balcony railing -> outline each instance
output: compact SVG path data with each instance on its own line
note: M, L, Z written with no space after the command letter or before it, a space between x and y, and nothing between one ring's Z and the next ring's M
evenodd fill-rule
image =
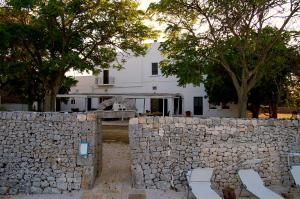
M115 77L111 77L105 78L101 77L97 77L96 79L95 77L95 84L99 86L111 86L115 85Z

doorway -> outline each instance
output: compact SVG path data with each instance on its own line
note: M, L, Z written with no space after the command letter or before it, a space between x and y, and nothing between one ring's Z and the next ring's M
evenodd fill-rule
M164 112L164 115L168 115L168 99L156 98L152 98L151 101L151 112L154 113L160 113L162 116Z
M174 98L174 115L182 115L182 97L178 97L180 98Z
M87 103L87 107L88 111L91 111L92 109L92 98L88 98Z

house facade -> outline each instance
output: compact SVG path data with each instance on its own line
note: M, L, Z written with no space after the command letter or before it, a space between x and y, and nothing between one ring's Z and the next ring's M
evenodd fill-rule
M59 98L67 97L69 99L59 102L58 110L63 111L77 110L81 111L98 109L105 100L115 97L126 99L131 99L138 114L153 113L161 113L161 115L181 115L190 114L194 116L207 116L230 117L236 117L237 113L236 105L232 104L224 106L213 106L209 104L203 84L196 86L190 84L185 87L179 87L177 83L177 78L173 76L166 77L161 74L159 64L163 57L158 48L160 43L155 42L151 46L146 55L137 57L133 56L127 56L123 69L119 70L112 68L102 71L98 76L79 76L75 77L78 81L76 86L72 88L68 95L58 95Z

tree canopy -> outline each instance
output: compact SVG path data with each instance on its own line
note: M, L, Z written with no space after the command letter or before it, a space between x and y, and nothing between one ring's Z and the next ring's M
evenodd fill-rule
M181 40L180 42L169 41L160 45L163 50L169 50L173 51L171 60L175 61L171 64L168 60L162 62L162 72L166 75L175 75L178 77L180 86L190 83L198 85L202 82L204 84L208 98L210 103L217 104L238 103L238 97L235 89L230 77L220 63L212 60L204 60L199 54L197 50L197 46L193 41L193 37L186 37L185 40ZM273 48L271 52L272 59L268 59L265 63L263 69L267 75L264 76L249 93L248 108L257 118L258 116L259 108L261 104L272 105L276 106L277 103L287 99L289 92L288 87L292 85L296 81L291 81L291 77L297 77L297 71L295 70L300 68L300 54L296 48L288 46L291 38L288 33L284 33ZM224 53L225 57L234 69L236 73L240 73L239 69L238 60L239 59L237 51L231 46L235 42L235 38L230 38L226 43L227 47ZM263 37L267 38L274 36L275 30L267 26L263 31ZM255 54L249 54L253 60L257 59ZM213 49L209 49L210 52L214 52Z
M155 37L156 33L150 28L143 24L143 20L147 17L145 13L138 9L138 3L133 0L61 0L30 0L26 1L18 0L7 0L4 7L1 8L0 15L0 34L1 50L0 48L1 65L13 68L14 65L20 65L22 69L26 68L26 72L33 75L36 74L45 92L44 97L44 111L53 111L57 93L63 82L65 73L72 68L80 72L89 71L96 73L103 68L107 68L115 59L118 52L125 51L130 51L137 55L145 53L147 46L144 42L144 40ZM120 68L123 63L117 63L112 66Z
M287 0L262 0L246 1L240 0L236 1L220 0L197 0L193 1L179 0L161 0L159 3L151 5L151 9L160 21L167 24L166 33L166 42L161 46L162 52L166 55L167 59L162 63L163 70L168 74L176 73L180 79L178 83L183 84L187 81L194 83L202 82L204 80L202 75L205 74L205 66L213 62L221 66L229 77L237 95L239 111L239 117L246 117L247 104L250 91L265 77L269 75L268 67L266 63L273 58L272 52L279 41L287 30L287 25L291 23L299 14L300 10L300 2L297 0L285 1ZM270 28L274 31L266 36L265 32ZM192 71L190 67L185 67L193 63Z

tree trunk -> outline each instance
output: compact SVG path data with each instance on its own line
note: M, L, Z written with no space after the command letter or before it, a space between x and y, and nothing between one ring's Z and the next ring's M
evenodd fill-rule
M54 112L56 108L56 96L58 92L64 77L65 72L63 71L59 71L55 74L57 75L52 79L51 84L46 84L45 87L45 95L43 104L43 108L44 112Z
M56 94L54 90L55 89L50 89L46 91L43 107L44 112L54 112L55 110L55 100L52 100L56 98Z
M247 107L248 97L247 88L246 90L245 86L242 86L239 91L238 94L238 117L241 118L246 118L247 116Z
M277 104L275 100L271 99L269 102L269 118L277 118Z
M260 104L258 103L259 104L255 103L252 103L250 107L249 106L249 110L250 110L252 114L252 118L259 118L260 108Z

